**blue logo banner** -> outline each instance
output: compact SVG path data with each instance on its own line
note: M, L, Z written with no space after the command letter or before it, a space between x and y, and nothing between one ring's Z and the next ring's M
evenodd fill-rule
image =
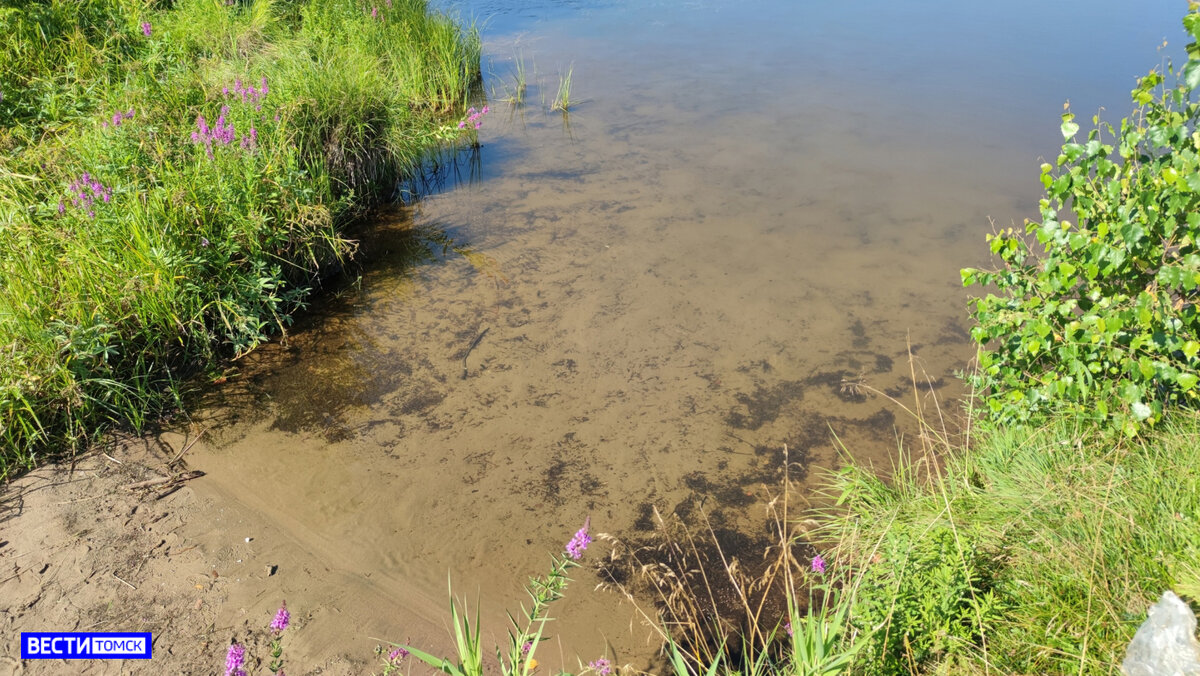
M21 632L21 659L151 659L151 632Z

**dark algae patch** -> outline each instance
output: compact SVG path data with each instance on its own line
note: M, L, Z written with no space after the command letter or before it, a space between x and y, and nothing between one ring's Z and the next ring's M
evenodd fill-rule
M809 385L804 381L785 381L770 387L757 385L752 393L740 393L734 396L740 406L734 407L726 416L726 424L733 428L747 430L757 430L765 424L775 421L789 404L803 399L805 388Z

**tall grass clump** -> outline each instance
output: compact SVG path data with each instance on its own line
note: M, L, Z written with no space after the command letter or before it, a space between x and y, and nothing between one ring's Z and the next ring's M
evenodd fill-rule
M393 0L367 5L347 0L219 2L186 0L164 5L98 0L19 3L0 0L0 351L0 478L79 445L110 425L141 426L165 406L177 404L180 381L222 357L242 354L284 327L322 273L341 264L355 248L341 233L348 221L391 192L397 180L437 148L471 135L455 124L479 88L479 35L416 0Z
M559 83L555 93L555 96L550 108L551 112L560 111L565 114L569 113L572 105L571 98L571 94L573 71L573 65L567 69L565 74L560 73L559 78Z
M824 535L840 543L831 558L852 573L855 591L847 599L852 625L875 630L857 668L864 673L897 674L922 673L1116 673L1127 646L1149 607L1165 589L1173 589L1195 601L1200 590L1200 482L1192 468L1200 461L1200 415L1178 414L1153 433L1134 440L1104 437L1095 421L1060 418L1037 427L980 425L974 432L978 442L970 449L941 447L902 455L892 478L885 481L868 468L853 465L839 472L832 483L843 509L826 519Z

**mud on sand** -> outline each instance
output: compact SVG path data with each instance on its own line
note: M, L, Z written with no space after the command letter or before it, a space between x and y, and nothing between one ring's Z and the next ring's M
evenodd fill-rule
M382 671L373 650L381 642L357 632L371 619L345 617L339 606L361 607L370 584L330 585L339 576L308 555L221 489L202 479L129 490L128 486L189 471L183 461L167 464L189 441L178 434L123 439L65 464L48 465L13 481L0 494L0 674L220 674L228 645L235 641L246 644L250 674L265 670L269 655L267 626L284 597L293 613L292 626L283 637L287 673L362 674ZM20 660L19 639L21 631L135 631L153 634L153 660L111 661ZM381 597L367 604L406 630L405 635L382 638L444 648L447 641L440 609L417 599L405 599L404 607Z

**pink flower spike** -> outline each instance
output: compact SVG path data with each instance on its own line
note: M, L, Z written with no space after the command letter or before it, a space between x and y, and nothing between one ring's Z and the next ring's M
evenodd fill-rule
M289 626L290 620L290 614L286 607L286 602L283 602L272 622L270 623L269 628L274 632L278 633L283 631Z
M582 527L567 544L565 548L568 555L571 559L577 560L581 559L584 552L592 540L588 532L590 527L590 515Z
M245 673L243 669L245 658L245 648L239 644L232 644L227 651L227 659L226 663L225 676L243 676Z
M811 571L822 575L826 570L826 562L819 554L814 556L811 563Z
M141 25L141 29L145 37L151 36L152 28L151 24L148 22L143 22Z

